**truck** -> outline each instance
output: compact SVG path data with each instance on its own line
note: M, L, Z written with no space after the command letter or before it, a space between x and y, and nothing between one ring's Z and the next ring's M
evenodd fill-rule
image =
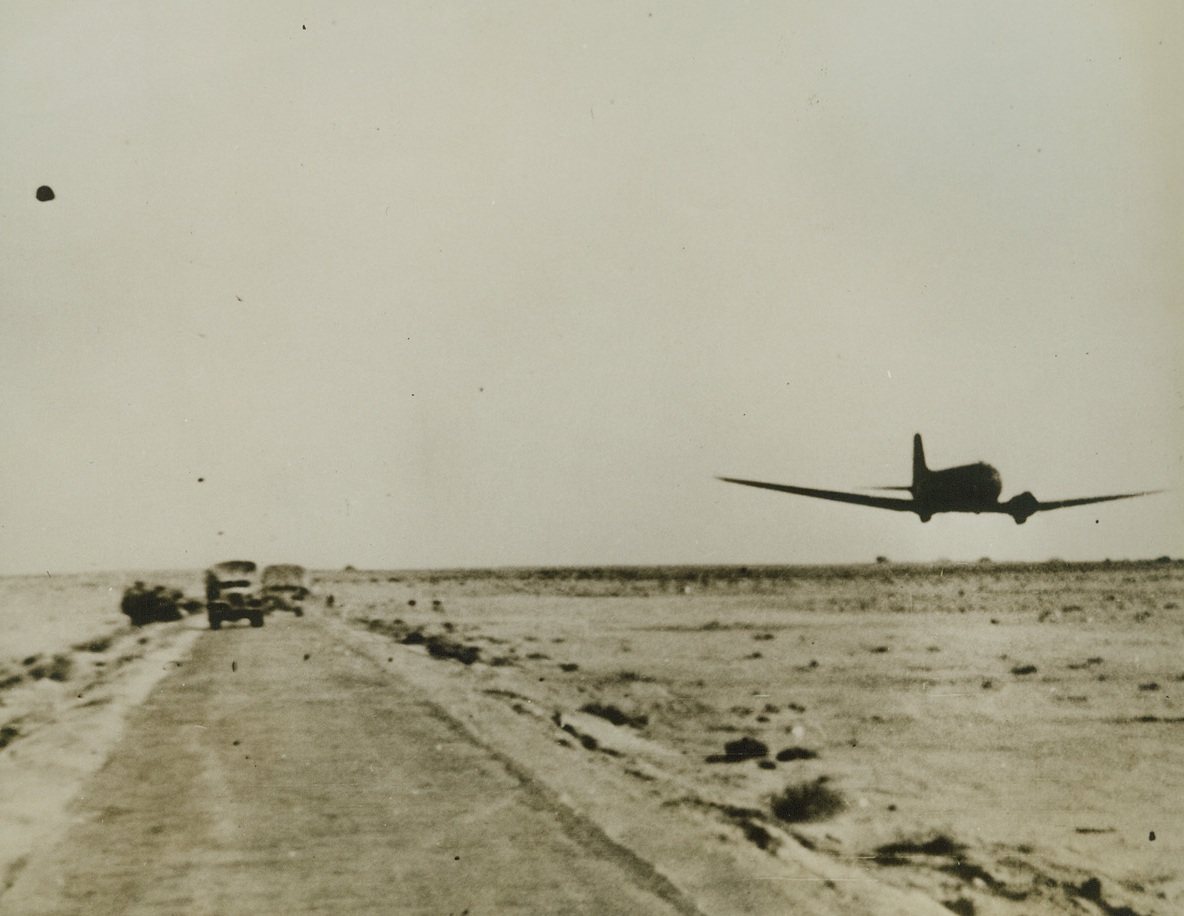
M293 564L278 564L265 567L262 573L262 587L265 606L270 610L283 610L292 612L296 617L304 614L303 603L311 594L308 584L308 577L304 567Z
M210 629L219 630L223 622L247 619L252 627L263 627L265 608L257 565L252 561L233 560L214 564L205 572L206 602Z

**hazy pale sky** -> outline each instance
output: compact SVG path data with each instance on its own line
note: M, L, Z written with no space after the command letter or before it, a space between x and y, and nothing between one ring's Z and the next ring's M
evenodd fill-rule
M677 3L35 2L0 5L0 573L199 566L230 557L363 567L690 562L787 562L1184 555L1184 23L1179 2ZM1037 515L1021 528L1004 516L916 517L736 487L714 480L716 473L833 489L909 483L912 433L923 432L932 468L986 459L1002 472L1005 499L1026 488L1046 500L1166 487L1166 495Z

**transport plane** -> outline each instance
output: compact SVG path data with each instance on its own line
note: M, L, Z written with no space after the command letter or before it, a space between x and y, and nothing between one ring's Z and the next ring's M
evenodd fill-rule
M890 510L916 513L922 522L928 522L936 513L993 513L1010 515L1017 524L1023 524L1032 515L1038 512L1149 495L1161 491L1149 491L1044 502L1039 501L1031 492L1025 491L1004 502L998 501L1002 490L1001 477L995 468L983 462L939 470L930 470L926 464L921 435L914 435L913 465L913 481L911 486L885 487L876 489L908 491L911 495L910 499L826 490L718 476L722 481L794 494Z

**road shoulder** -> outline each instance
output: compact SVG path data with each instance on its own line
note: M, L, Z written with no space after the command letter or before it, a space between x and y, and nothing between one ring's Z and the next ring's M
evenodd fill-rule
M87 782L104 764L122 736L128 714L143 702L157 683L185 659L202 631L192 620L146 630L129 630L110 640L110 665L60 685L44 684L45 696L22 722L22 734L0 753L0 895L12 887L30 856L60 839L73 823L73 803Z

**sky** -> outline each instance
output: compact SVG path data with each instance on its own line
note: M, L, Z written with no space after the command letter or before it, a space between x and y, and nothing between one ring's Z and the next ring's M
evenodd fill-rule
M1184 21L1178 2L777 2L764 3L334 2L36 2L0 5L0 574L199 567L227 558L365 568L678 563L793 563L1184 556ZM931 468L988 460L1003 475L1003 499L1027 489L1043 500L1160 489L1156 496L1037 515L1020 528L1004 515L917 517L739 487L715 480L721 474L837 490L909 483L912 433L922 432Z

